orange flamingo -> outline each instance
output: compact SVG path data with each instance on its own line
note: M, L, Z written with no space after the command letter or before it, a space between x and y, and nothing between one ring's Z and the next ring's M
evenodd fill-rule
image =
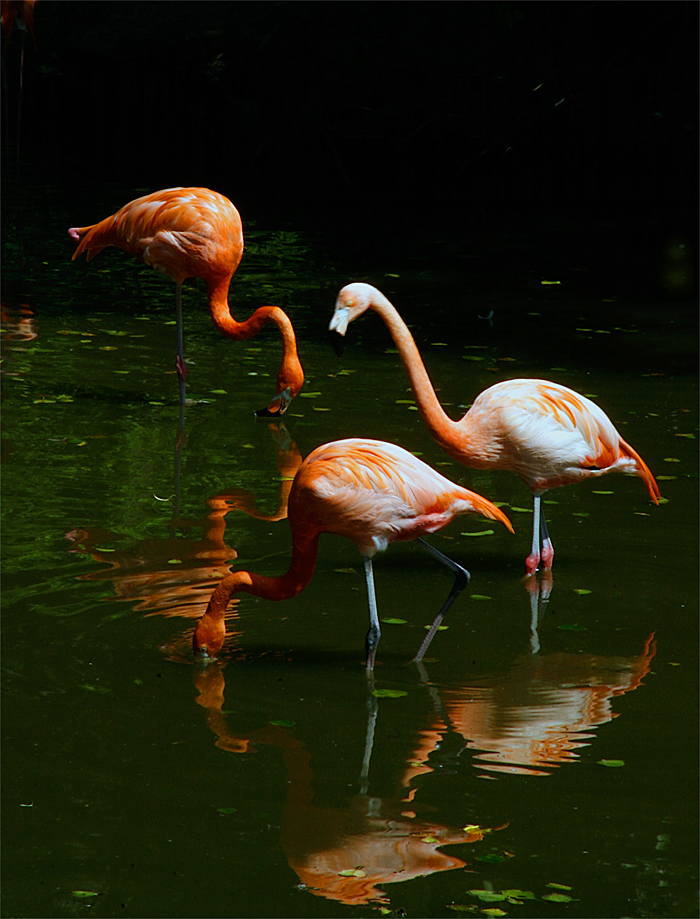
M284 600L296 595L310 582L316 562L319 536L323 531L349 537L363 556L368 596L370 627L366 637L366 671L372 673L380 632L374 587L372 557L391 542L412 540L442 529L457 515L475 512L504 523L512 533L512 526L505 514L486 499L451 482L402 448L385 442L360 439L348 439L327 444L314 450L301 465L291 488L288 511L293 543L292 559L288 572L280 577L266 577L246 571L237 571L224 578L216 588L193 636L194 652L205 657L214 657L222 647L226 636L225 612L232 595L241 590L269 600ZM447 609L468 582L470 573L421 539L422 544L455 574L454 586L422 644L416 659L421 659Z
M268 407L259 411L258 415L282 415L302 385L305 377L297 354L295 334L289 317L277 306L261 306L245 322L239 323L231 314L228 302L228 292L231 280L241 260L244 248L240 215L230 200L217 192L197 187L181 188L177 187L156 192L131 201L114 214L91 226L69 229L69 237L80 242L73 255L73 261L86 251L88 262L106 246L116 246L138 257L146 264L166 274L175 281L178 349L176 364L180 388L180 402L184 404L187 369L184 362L184 350L181 287L187 277L201 277L206 281L208 306L214 324L222 334L235 340L244 340L255 336L266 322L274 322L281 332L283 356L277 379L275 396Z
M614 471L634 473L645 481L652 500L657 504L660 493L652 473L637 452L623 440L605 413L589 399L559 384L537 379L516 379L495 384L479 394L463 418L455 422L446 414L439 402L411 333L395 308L379 290L366 283L353 283L340 290L329 327L344 337L348 325L368 309L376 311L386 324L398 349L412 387L421 416L435 439L448 454L465 465L481 469L505 469L519 474L534 494L534 513L531 551L525 562L527 575L534 573L541 560L545 569L551 569L554 553L541 503L541 495L548 489Z

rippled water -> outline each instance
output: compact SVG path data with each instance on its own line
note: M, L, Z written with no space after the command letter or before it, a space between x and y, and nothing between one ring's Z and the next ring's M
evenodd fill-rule
M307 382L281 424L252 416L270 398L281 351L274 328L245 343L229 343L210 324L202 285L185 286L188 397L183 440L173 362L175 339L172 284L114 249L89 264L72 262L66 227L95 221L144 190L104 186L76 198L67 188L26 186L20 226L14 197L5 202L3 330L3 914L10 916L214 916L447 915L495 908L516 916L693 916L697 877L697 390L695 308L672 298L637 300L609 278L582 281L579 272L499 271L490 256L435 266L414 251L377 268L289 226L288 217L262 226L245 217L246 255L232 285L232 305L241 318L265 301L282 305L294 321ZM516 526L515 536L476 517L457 521L431 541L470 569L473 580L448 615L423 667L408 664L450 586L450 576L415 545L393 545L375 564L382 632L373 696L362 669L366 603L361 561L351 542L324 537L314 579L301 595L280 605L244 596L231 610L222 662L203 669L191 662L191 631L215 584L232 565L276 575L287 569L291 544L284 513L291 479L302 457L320 443L349 435L399 442L445 474L502 503ZM352 325L342 360L329 347L325 334L338 288L363 278L384 290L411 325L443 404L457 418L481 389L508 376L547 376L595 398L658 476L665 503L655 508L635 477L614 476L549 493L548 515L557 553L552 577L526 585L521 576L529 544L531 498L515 476L464 469L447 458L424 430L389 335L373 314Z

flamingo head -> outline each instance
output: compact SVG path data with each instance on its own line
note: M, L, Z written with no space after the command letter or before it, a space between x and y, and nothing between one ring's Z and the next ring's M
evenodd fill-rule
M224 643L226 634L225 623L223 617L214 620L205 614L197 625L193 635L193 648L195 657L204 662L215 660Z
M330 331L344 337L346 333L348 325L371 307L376 299L384 299L380 292L371 285L360 282L356 282L345 286L338 294L333 315L329 327Z

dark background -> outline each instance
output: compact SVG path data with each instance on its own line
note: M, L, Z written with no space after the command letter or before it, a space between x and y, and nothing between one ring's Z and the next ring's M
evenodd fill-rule
M76 187L113 180L149 191L173 185L207 185L229 196L247 219L283 212L293 225L319 228L331 243L381 258L389 252L432 246L436 258L448 256L451 244L517 248L518 242L537 238L542 244L596 252L636 251L642 261L678 238L696 251L697 218L698 3L688 2L91 2L40 1L35 7L34 39L26 41L21 147L51 153L51 177ZM20 35L15 28L5 53L9 108L5 139L14 142ZM76 214L76 221L92 222L105 214Z

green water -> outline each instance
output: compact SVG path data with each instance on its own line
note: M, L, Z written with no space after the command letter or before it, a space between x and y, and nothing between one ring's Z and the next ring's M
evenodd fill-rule
M307 381L280 426L252 416L271 397L281 350L273 327L247 343L231 343L215 333L200 284L184 288L189 407L180 451L172 284L114 249L87 264L71 262L66 227L96 220L144 190L102 187L75 199L58 186L24 191L21 229L10 197L4 223L3 406L3 914L7 916L233 916L456 915L494 908L519 917L691 916L697 913L697 393L695 309L670 298L641 302L610 281L582 288L575 273L561 273L562 286L542 287L539 274L497 273L494 263L451 260L436 267L412 251L378 269L289 226L289 215L265 226L246 220L246 255L232 286L232 307L241 319L263 302L283 305L294 322ZM448 476L501 503L517 527L515 536L478 518L458 520L431 541L470 569L473 581L451 611L422 670L408 663L450 586L450 575L415 545L393 545L374 565L379 607L384 624L374 682L392 695L370 696L362 665L367 616L362 562L350 541L324 538L314 579L299 596L280 605L245 596L233 610L223 662L203 670L190 659L191 630L217 580L233 565L275 575L287 568L291 542L284 518L285 470L319 444L350 435L398 441ZM470 471L448 460L423 429L391 340L375 315L353 324L342 360L332 352L325 335L338 288L359 278L383 288L411 324L443 405L457 418L481 389L508 376L543 376L595 397L658 477L665 503L653 507L640 480L616 475L549 493L548 517L557 554L549 599L532 597L521 580L531 521L530 493L511 474Z

